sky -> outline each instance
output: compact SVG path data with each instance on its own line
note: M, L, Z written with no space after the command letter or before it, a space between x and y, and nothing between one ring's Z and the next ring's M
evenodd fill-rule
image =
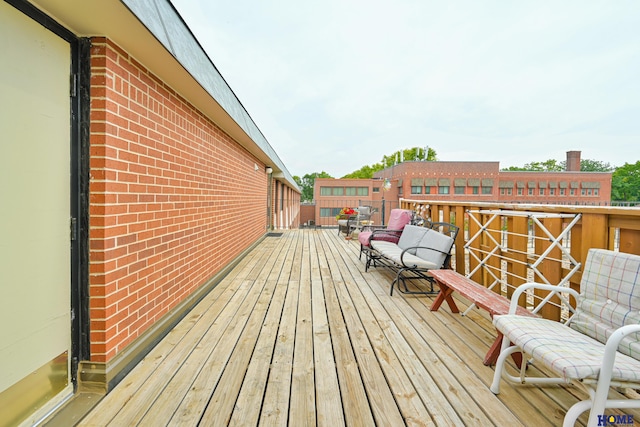
M566 160L566 151L582 151L582 157L619 166L640 161L640 0L449 0L243 0L223 1L201 0L171 0L203 48L292 175L325 171L336 178L377 162L398 150L415 147L432 147L441 161L499 161L502 168L551 159Z

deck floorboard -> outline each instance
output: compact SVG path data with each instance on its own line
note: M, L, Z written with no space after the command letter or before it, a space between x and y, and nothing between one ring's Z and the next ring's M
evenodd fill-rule
M466 316L450 313L445 306L437 312L429 311L432 297L389 294L390 272L375 267L365 273L356 242L344 240L331 229L285 231L280 237L267 237L249 254L78 424L84 426L235 425L295 426L306 425L329 426L492 426L560 426L565 412L582 394L572 387L513 387L503 382L501 394L495 397L489 389L494 369L483 365L483 357L496 336L487 314L475 309ZM469 305L464 299L456 298L462 309Z

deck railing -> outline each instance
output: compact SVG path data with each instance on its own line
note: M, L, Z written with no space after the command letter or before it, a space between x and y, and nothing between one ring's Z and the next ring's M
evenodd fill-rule
M401 199L399 207L414 210L429 220L451 222L465 231L458 234L454 251L454 268L460 273L468 276L475 281L508 297L515 286L530 281L565 284L578 290L585 259L589 248L601 248L640 255L640 208L512 204L432 201ZM557 305L542 313L547 318L561 319L562 308Z

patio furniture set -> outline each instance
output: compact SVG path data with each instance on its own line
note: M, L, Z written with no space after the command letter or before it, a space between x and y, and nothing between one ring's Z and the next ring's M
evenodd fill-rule
M491 390L499 394L501 378L516 384L572 384L585 388L590 398L578 402L567 411L563 426L572 426L583 412L590 410L588 426L605 425L613 419L619 422L633 422L633 416L613 415L606 411L610 408L640 408L640 399L609 399L611 387L640 389L640 256L601 249L590 249L583 269L579 292L564 284L557 286L535 283L526 283L518 287L509 299L450 269L451 252L459 229L454 224L426 222L408 210L393 209L387 227L362 226L358 236L361 257L365 254L365 272L371 267L383 266L397 273L391 284L391 296L395 287L402 293L437 295L430 309L436 312L445 300L453 313L459 312L452 295L456 291L477 307L489 311L498 334L484 361L486 365L496 365ZM543 305L559 301L571 314L565 322L545 319L538 315ZM522 295L534 289L549 293L528 309L518 305ZM528 365L536 363L545 366L555 377L535 377L526 375ZM510 356L520 370L518 376L508 373L505 365ZM427 281L427 287L408 283L415 280ZM569 296L576 302L572 306Z

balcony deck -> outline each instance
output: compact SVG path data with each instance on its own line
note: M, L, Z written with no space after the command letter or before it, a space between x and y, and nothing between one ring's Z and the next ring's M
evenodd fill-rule
M482 364L483 357L496 335L487 314L475 309L466 318L449 312L447 306L436 312L429 312L431 297L389 295L390 273L374 268L365 274L356 243L337 236L336 229L285 231L281 237L266 237L170 334L79 423L90 426L159 425L320 425L388 426L411 425L450 426L515 426L519 425L560 426L565 412L583 392L571 387L513 387L503 383L502 393L496 397L488 389L494 370Z

